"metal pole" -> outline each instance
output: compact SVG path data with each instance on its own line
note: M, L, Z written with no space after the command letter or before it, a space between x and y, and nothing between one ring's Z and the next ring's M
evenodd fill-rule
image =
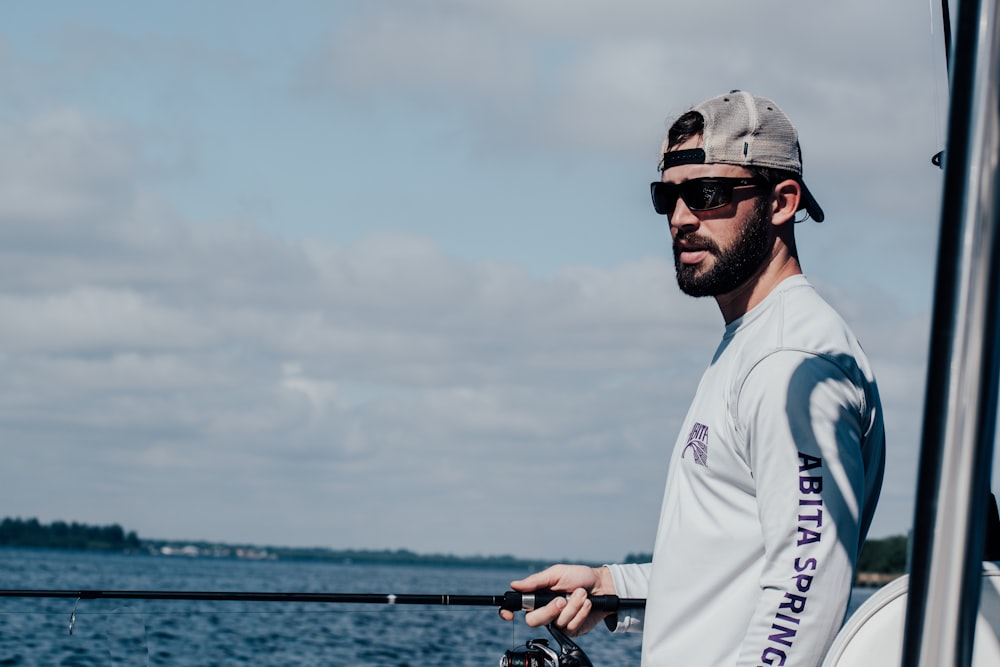
M979 608L982 550L998 400L998 288L1000 284L998 242L998 162L1000 158L1000 67L1000 28L997 23L999 0L964 0L960 3L951 72L952 95L945 163L945 181L922 443L912 544L910 582L904 629L902 666L906 667L971 666L975 624Z

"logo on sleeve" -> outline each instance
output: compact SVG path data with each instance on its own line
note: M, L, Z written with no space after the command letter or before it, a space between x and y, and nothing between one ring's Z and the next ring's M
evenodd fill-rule
M691 449L695 463L707 467L708 449L708 427L700 423L696 422L688 436L687 443L682 452L682 459Z

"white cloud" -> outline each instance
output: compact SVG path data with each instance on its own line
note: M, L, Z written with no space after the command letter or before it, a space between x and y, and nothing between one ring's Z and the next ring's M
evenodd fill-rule
M78 110L66 108L42 113L21 126L0 126L0 143L4 148L0 161L0 203L7 228L27 229L39 221L65 220L83 214L93 222L101 223L101 216L111 213L106 207L128 198L128 175L137 167L132 152L123 137L112 128L95 123L85 118Z
M28 296L0 296L0 309L7 315L0 327L0 334L10 348L29 353L39 351L81 353L126 349L184 348L208 344L213 336L191 313L160 306L134 289L114 289L80 286L73 287L67 292Z

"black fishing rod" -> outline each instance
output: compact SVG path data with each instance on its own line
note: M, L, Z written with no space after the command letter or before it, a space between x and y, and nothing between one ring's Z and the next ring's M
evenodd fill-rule
M81 600L115 599L140 600L213 601L261 602L332 603L414 605L488 606L510 611L528 611L545 605L558 597L565 597L564 593L548 592L524 593L508 591L501 595L400 594L362 593L223 591L120 590L90 589L0 589L0 598L61 598ZM645 607L645 598L620 598L614 595L598 595L589 597L595 611L613 613L625 609L638 609Z

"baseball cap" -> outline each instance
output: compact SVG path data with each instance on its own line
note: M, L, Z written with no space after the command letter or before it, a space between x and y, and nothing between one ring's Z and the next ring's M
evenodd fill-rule
M727 94L715 97L695 106L691 110L700 113L704 119L703 146L695 149L666 152L668 141L664 140L660 170L681 164L718 163L779 169L795 174L802 190L800 209L804 208L814 221L823 222L824 213L802 179L802 161L797 132L787 115L771 100L742 91L734 90Z

